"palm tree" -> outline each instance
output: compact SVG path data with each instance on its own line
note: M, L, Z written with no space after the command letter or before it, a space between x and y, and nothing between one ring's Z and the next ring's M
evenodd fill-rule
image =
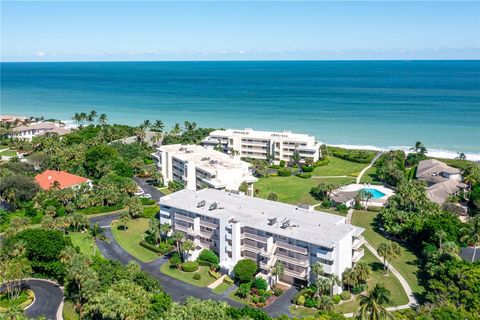
M386 307L390 302L390 293L382 284L377 284L373 289L369 291L367 295L362 295L360 299L360 305L355 314L355 319L360 320L372 320L391 319L392 317L386 308Z
M471 262L474 262L475 260L476 255L477 247L480 246L480 214L477 214L476 216L471 219L469 223L469 227L463 228L462 227L461 232L465 234L465 235L461 237L461 241L467 242L469 245L473 245L474 248Z
M465 153L462 153L458 152L457 154L459 155L454 159L459 160L463 161L467 159Z
M104 229L100 227L96 222L90 229L90 234L91 238L93 241L93 255L95 258L96 254L96 247L97 249L96 242L97 240L102 241L107 241L108 239L104 234Z
M339 277L335 274L329 274L327 278L329 282L330 294L332 297L333 295L333 290L336 284L337 285L341 285L341 282Z
M451 241L443 243L440 247L439 250L442 255L453 257L455 258L458 257L459 251L459 249L456 243Z
M182 256L188 256L189 252L195 250L196 246L195 246L194 242L188 239L183 242L181 248L182 246Z
M328 278L324 277L319 277L316 281L315 283L316 287L315 297L317 298L321 296L330 289L330 281Z
M342 275L342 281L344 285L346 285L348 291L350 291L351 288L356 286L357 284L357 279L355 271L351 268L346 268Z
M313 271L317 277L317 278L321 276L323 273L323 265L318 261L311 266L312 273Z
M142 125L145 129L149 129L151 126L151 121L147 119L146 121L145 119Z
M167 241L168 233L169 233L171 229L171 225L166 223L162 223L164 224L160 224L160 232L163 236L165 240L166 243Z
M401 250L399 246L395 243L393 242L389 244L385 243L382 243L378 246L377 251L379 255L383 258L384 269L388 274L389 267L389 263L387 264L391 259L396 258L401 255Z
M108 121L108 118L106 114L104 113L102 113L98 118L98 123L102 126L106 125Z
M272 270L272 274L275 278L275 283L277 283L280 277L282 277L284 273L284 263L281 261L276 261L276 262Z
M97 116L97 112L95 110L91 110L87 117L87 120L90 125L94 121Z
M184 234L181 232L175 231L172 236L172 237L176 244L177 250L180 255L181 252L181 245L182 241L184 238Z
M131 218L128 212L129 211L124 211L121 215L119 221L119 225L122 226L122 229L125 230L127 229L126 225L129 220L131 220Z
M181 128L179 123L175 123L175 124L172 129L171 129L169 134L173 136L178 136L181 132Z
M332 298L328 296L321 296L318 300L317 308L322 311L333 311L334 309L334 304Z
M151 126L151 130L157 132L161 132L159 133L163 132L164 128L164 123L160 120L155 120L154 124Z
M365 283L369 278L371 274L371 269L367 262L362 260L356 263L353 269L358 283L359 282Z
M423 143L419 141L418 140L415 144L415 146L410 149L416 153L422 154L422 155L426 154L427 150Z
M439 243L439 248L443 247L442 246L442 243L444 239L445 239L447 235L445 231L443 230L439 230L436 234L437 239L438 237Z

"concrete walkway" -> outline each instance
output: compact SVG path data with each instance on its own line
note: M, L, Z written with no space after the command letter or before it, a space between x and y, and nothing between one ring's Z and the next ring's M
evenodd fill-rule
M208 284L207 288L213 289L217 287L218 286L223 283L223 281L226 276L227 275L222 275L221 277L213 282L209 285Z
M359 184L361 180L362 177L367 170L372 167L372 166L384 152L385 151L381 151L373 158L369 165L362 170L359 174L356 179L356 184Z

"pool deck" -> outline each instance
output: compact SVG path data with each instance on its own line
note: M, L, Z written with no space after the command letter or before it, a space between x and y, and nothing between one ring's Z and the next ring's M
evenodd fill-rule
M368 201L368 204L373 205L383 206L386 202L388 198L394 194L393 190L383 186L378 185L362 184L349 184L351 185L344 186L337 189L337 192L354 192L358 191L362 189L374 189L384 194L384 196L380 198L373 198Z

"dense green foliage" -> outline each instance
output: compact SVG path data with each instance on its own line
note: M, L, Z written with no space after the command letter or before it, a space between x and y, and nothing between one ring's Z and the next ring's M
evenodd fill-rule
M361 163L370 163L378 152L366 150L360 150L346 149L337 147L333 147L329 146L327 149L329 154L342 159L349 161Z
M398 150L393 151L393 150L381 155L379 159L374 164L377 169L377 175L380 180L395 187L404 177L405 165L405 152Z
M255 262L249 259L243 259L239 261L238 261L233 270L235 277L236 280L240 282L249 282L252 280L258 269L258 268Z
M209 263L217 265L220 261L218 256L214 251L206 249L205 249L201 251L198 257L198 260L209 262Z

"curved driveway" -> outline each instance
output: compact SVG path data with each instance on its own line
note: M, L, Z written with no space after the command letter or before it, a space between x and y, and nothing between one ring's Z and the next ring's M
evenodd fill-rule
M26 315L30 318L37 318L42 316L49 320L57 320L57 313L63 300L63 290L56 284L48 280L34 279L30 279L22 282L22 288L27 289L31 289L35 294L35 301L30 306L26 308Z

